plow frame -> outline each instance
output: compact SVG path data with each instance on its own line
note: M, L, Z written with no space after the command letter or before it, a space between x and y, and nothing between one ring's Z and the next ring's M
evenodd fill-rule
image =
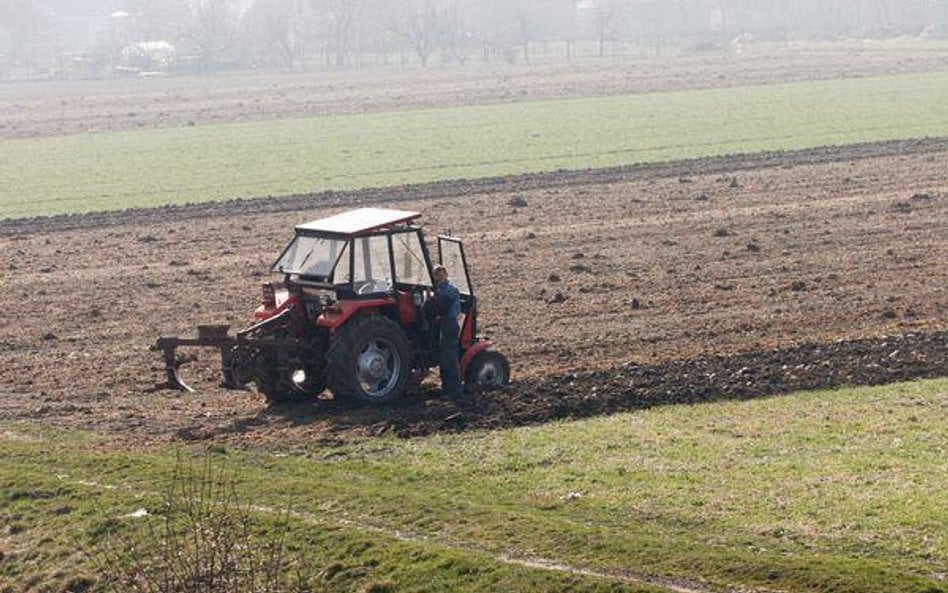
M152 351L161 351L164 364L164 381L157 382L155 389L169 389L187 392L195 391L179 377L178 368L187 361L179 361L176 355L179 347L217 348L220 352L223 375L221 386L230 389L245 389L245 383L236 380L228 371L231 352L238 346L249 346L256 349L271 349L299 345L300 340L293 338L256 337L268 326L273 326L289 317L284 312L240 331L234 336L229 335L230 325L197 325L198 334L196 338L169 337L165 336L159 337L151 348Z

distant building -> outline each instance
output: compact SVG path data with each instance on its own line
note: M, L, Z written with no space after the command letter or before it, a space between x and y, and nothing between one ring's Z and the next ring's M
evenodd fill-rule
M121 51L119 67L141 71L167 71L173 68L176 56L176 48L171 42L163 41L149 41L134 43L124 47Z

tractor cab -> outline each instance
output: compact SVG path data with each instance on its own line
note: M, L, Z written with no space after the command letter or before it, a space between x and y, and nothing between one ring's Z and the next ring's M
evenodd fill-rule
M429 289L433 286L428 254L421 230L412 223L421 213L405 211L364 208L295 226L295 236L272 267L273 272L285 274L292 283L318 288L333 290L340 300L389 294L398 289L413 291L421 289Z
M420 306L429 299L434 289L431 260L422 230L413 223L421 216L418 212L369 208L364 208L295 226L294 237L271 268L272 272L284 275L283 288L331 291L335 301L356 301L393 297L403 301L407 296L414 307ZM461 240L439 235L438 240L438 261L445 267L461 294L463 312L467 315L474 307L474 299ZM258 313L257 318L266 318L290 295L288 290L276 297L276 291L264 285L265 301ZM273 293L275 302L267 303L268 293Z

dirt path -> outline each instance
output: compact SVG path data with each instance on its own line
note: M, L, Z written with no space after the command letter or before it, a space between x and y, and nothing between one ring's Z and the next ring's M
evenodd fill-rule
M330 403L308 410L268 410L256 394L219 390L215 356L205 351L183 373L201 391L194 395L150 391L161 371L158 357L147 349L157 335L190 335L195 324L219 321L244 326L259 297L259 284L295 224L341 210L344 202L372 203L369 194L292 198L281 212L261 212L262 202L225 205L196 213L181 209L114 214L106 218L48 219L5 227L0 240L0 307L11 313L0 320L0 420L26 419L99 431L123 446L157 444L179 439L215 439L243 446L270 444L292 448L310 441L360 438L388 430L407 436L441 430L490 428L629 410L672 402L782 393L789 389L945 375L948 317L948 154L938 142L826 151L822 155L746 157L746 163L725 160L509 180L435 186L423 199L398 202L399 207L420 210L431 233L449 229L465 239L481 304L482 327L514 361L515 387L456 405L429 399L422 393L398 409L339 411ZM705 369L717 379L682 378L690 369Z

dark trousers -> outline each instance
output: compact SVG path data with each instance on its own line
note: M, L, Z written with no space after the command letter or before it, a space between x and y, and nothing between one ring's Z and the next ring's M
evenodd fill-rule
M456 397L462 395L462 384L460 375L459 346L460 327L455 318L441 319L440 325L440 367L443 396L448 397Z

